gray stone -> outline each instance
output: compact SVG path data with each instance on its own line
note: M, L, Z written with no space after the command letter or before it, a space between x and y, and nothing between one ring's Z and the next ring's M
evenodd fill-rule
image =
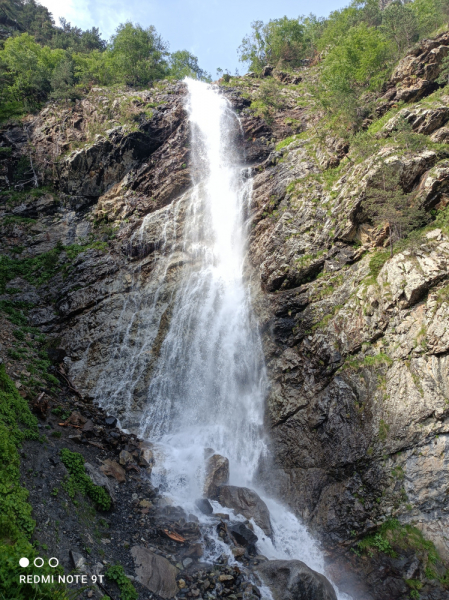
M171 598L175 596L178 590L176 579L178 571L168 560L160 556L141 546L134 546L131 551L136 567L136 578L140 583L154 593L165 599Z
M220 486L227 483L229 479L229 460L226 458L218 454L213 454L208 460L206 464L206 475L204 485L204 495L208 498L213 499L217 499L219 487Z
M200 498L195 501L195 504L200 511L204 514L207 515L211 515L213 512L213 508L209 501L208 500L204 498Z
M77 571L85 572L86 568L86 560L83 555L77 552L70 550L69 554L73 565L75 569L79 570Z
M218 491L218 500L221 505L234 510L236 514L240 514L249 519L254 519L254 521L264 532L268 536L272 536L272 530L269 511L264 501L258 495L255 491L248 488L229 485L221 485Z
M274 561L267 561L256 567L257 571L260 575L265 584L269 587L275 600L337 600L336 594L332 586L324 576L312 570L304 563L298 560L276 560Z

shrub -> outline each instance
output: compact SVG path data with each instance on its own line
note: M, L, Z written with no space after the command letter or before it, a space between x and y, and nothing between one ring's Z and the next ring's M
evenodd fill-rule
M82 455L76 452L72 452L66 448L62 448L60 452L61 460L68 470L70 475L66 480L63 487L73 501L77 492L83 495L87 495L91 498L98 508L105 510L109 510L111 506L111 499L105 490L101 487L95 485L88 476L85 471L84 463L84 459Z

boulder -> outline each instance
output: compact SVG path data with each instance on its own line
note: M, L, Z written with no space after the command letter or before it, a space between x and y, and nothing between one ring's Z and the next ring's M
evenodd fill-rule
M204 498L200 498L195 501L195 504L200 511L204 514L206 515L210 515L214 512L212 506L208 500Z
M171 598L175 596L178 590L176 579L178 571L168 560L160 556L141 546L134 546L131 551L136 567L136 578L141 584L152 592L165 599Z
M253 546L258 540L258 538L254 532L242 523L234 523L227 528L239 545L245 547L249 546Z
M208 498L213 499L217 499L219 486L226 484L229 479L229 463L228 459L218 454L214 454L207 460L206 467L206 476L204 486L204 495Z
M223 485L219 487L218 496L218 500L222 506L233 509L235 513L243 515L246 519L254 519L254 522L263 530L265 534L271 537L272 530L269 511L264 501L260 498L256 492L248 488L229 485Z
M449 141L449 127L445 126L436 130L430 137L431 141L438 143L448 143Z
M309 568L306 564L298 560L276 560L274 561L266 561L257 567L257 571L265 584L269 587L272 593L274 600L337 600L337 596L330 582L322 575Z
M122 483L126 481L126 473L122 466L117 463L117 462L110 459L106 459L100 469L105 475L113 477L119 482Z

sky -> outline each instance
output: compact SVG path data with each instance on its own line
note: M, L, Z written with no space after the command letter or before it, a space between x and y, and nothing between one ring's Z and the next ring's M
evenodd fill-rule
M255 20L268 21L285 15L291 18L306 15L312 12L318 16L327 16L331 11L348 4L350 0L316 0L312 3L304 0L97 0L39 0L53 15L57 25L60 17L65 17L71 24L85 29L98 26L103 37L107 39L113 34L118 24L128 20L146 27L152 24L165 41L169 42L171 52L186 49L198 57L200 66L216 78L216 68L228 69L233 75L237 67L242 75L247 69L238 60L237 49L245 35L251 32L251 23Z

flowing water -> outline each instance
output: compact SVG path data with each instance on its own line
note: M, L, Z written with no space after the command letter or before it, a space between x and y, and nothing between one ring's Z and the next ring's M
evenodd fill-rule
M153 474L156 483L175 504L197 514L206 527L209 519L198 512L193 501L201 496L205 472L205 453L210 449L228 458L230 463L230 483L254 488L253 479L260 460L267 452L263 426L264 403L268 386L258 325L252 310L245 260L252 182L247 170L240 166L236 143L240 130L240 123L225 97L212 87L202 82L187 80L188 92L187 108L191 129L192 170L194 174L193 189L183 199L184 222L182 239L167 245L166 263L162 259L158 272L162 282L166 274L170 253L175 251L183 257L182 275L171 300L170 322L148 384L145 412L139 434L156 443L157 458ZM274 535L272 541L256 526L259 552L270 558L294 558L302 560L315 570L325 571L322 555L305 528L287 508L274 499L264 498L270 511ZM128 355L128 369L140 377L140 357L154 344L154 338L138 340L131 353L122 342L120 351ZM125 389L133 389L125 375L118 392L116 383L102 389L102 405L108 408L115 406L115 401ZM216 538L209 557L229 550ZM154 318L155 299L144 313L147 319Z

